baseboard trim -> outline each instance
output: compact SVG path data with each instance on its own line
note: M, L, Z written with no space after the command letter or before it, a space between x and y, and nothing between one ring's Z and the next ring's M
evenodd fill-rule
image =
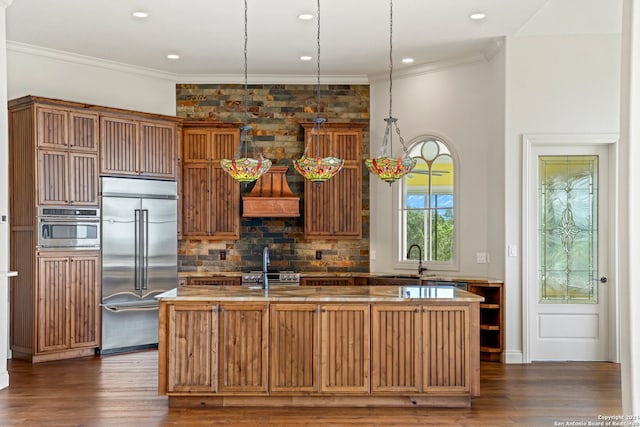
M5 372L0 372L0 390L8 387L9 385L9 375L8 371L3 371Z
M503 354L503 363L508 364L524 364L525 362L524 363L523 353L520 351L505 351Z

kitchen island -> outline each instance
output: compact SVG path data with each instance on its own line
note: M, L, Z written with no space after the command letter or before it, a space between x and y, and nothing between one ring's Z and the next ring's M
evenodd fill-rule
M243 286L198 287L184 286L159 295L159 394L168 395L170 406L401 406L470 406L472 396L479 396L479 306L483 297L452 287L408 286L324 286L318 287L274 286L267 290Z

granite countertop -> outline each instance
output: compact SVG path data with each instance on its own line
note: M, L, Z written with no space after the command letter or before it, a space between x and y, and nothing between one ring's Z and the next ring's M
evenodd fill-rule
M170 290L155 297L161 301L203 301L248 302L343 302L407 302L412 301L465 302L482 302L485 298L450 286L305 286L280 285L271 287L267 290L251 286L182 287Z
M475 277L451 275L429 273L418 276L418 274L390 272L392 273L376 272L372 273L366 272L300 272L300 277L365 277L363 278L374 277L405 278L420 278L421 280L434 281L468 282L469 283L477 282L484 283L503 283L503 280L483 277ZM178 277L185 278L230 277L241 277L243 272L199 271L197 272L179 272Z

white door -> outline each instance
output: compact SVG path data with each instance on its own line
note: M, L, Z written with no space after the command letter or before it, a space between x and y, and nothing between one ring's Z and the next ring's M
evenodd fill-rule
M608 316L609 303L608 298L610 284L607 279L609 259L609 202L608 149L607 145L533 145L529 156L528 215L527 233L528 249L525 289L528 294L528 314L529 360L534 361L585 361L608 360L609 331Z

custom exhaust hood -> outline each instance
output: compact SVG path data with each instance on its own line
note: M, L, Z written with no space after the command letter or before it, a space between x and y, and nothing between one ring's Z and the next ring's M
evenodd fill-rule
M299 204L300 198L295 196L290 189L286 179L287 166L276 166L274 165L257 180L251 192L242 198L243 202L243 217L300 217Z

